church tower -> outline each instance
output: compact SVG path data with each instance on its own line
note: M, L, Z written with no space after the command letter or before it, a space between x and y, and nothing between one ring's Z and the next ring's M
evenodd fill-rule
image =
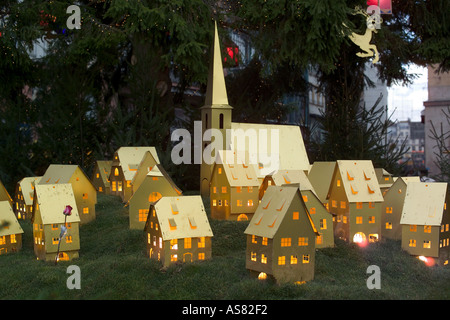
M212 58L210 64L205 103L201 110L202 132L202 138L206 130L211 129L216 129L221 132L223 141L222 140L223 149L230 149L226 144L226 130L231 129L232 107L228 104L228 100L223 69L219 38L218 36L217 23L215 23L215 29L214 40L212 48ZM202 150L202 158L200 182L200 194L203 196L209 196L210 188L210 181L214 164L218 150L213 150L210 155L205 155L203 151L212 142L207 142L203 141ZM210 164L204 161L206 156L210 157Z

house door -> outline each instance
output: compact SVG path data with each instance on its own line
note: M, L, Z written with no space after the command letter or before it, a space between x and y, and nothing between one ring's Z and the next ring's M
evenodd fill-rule
M185 253L183 256L183 262L192 262L192 254L190 253Z

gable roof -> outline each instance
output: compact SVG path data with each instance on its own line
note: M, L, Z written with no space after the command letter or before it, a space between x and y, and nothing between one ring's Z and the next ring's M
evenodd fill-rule
M317 233L317 231L300 194L298 187L290 186L281 187L277 186L269 186L250 222L244 233L262 237L273 238L278 230L296 194L300 195L300 200L311 224L312 229Z
M408 185L401 217L400 224L424 225L437 226L441 225L444 209L444 204L446 200L447 192L447 183L433 182L434 183L414 182L410 182Z
M41 177L26 177L19 181L19 186L21 187L21 191L26 205L32 205L33 203L34 191L35 185L39 183Z
M67 217L67 222L79 222L80 220L75 198L73 192L72 185L68 183L66 184L39 184L35 186L36 198L43 223L44 224L57 224L64 223L65 219L63 212L66 206L69 205L73 208L71 215Z
M339 172L342 178L342 182L347 198L350 203L359 202L381 202L384 200L380 189L373 165L371 160L338 160L336 163L334 175ZM330 185L330 190L334 186Z
M327 197L335 168L337 162L333 161L332 162L324 161L315 161L312 165L310 170L308 174L308 178L321 202L323 203L327 202Z
M259 187L260 185L255 170L254 166L246 164L241 156L235 152L230 150L218 150L217 155L216 164L223 164L224 171L229 183L231 187L246 186L250 186Z
M23 233L23 230L20 225L8 201L0 201L0 226L4 226L6 224L8 225L5 227L1 227L0 230L0 236L4 236L9 235Z
M129 180L131 181L136 173L139 166L146 152L150 152L150 153L158 164L160 163L157 152L155 147L149 147L145 146L143 147L120 147L116 152L125 178L125 180Z
M159 223L163 239L168 240L185 238L206 237L212 237L213 235L206 213L201 196L197 195L191 196L169 197L163 197L154 204L150 208L154 206Z
M384 187L384 188L392 186L393 182L394 182L391 174L384 169L382 168L375 168L375 173L380 187Z
M111 170L112 161L110 160L97 160L97 164L100 177L106 187L110 186L109 177Z
M266 175L277 170L301 170L308 171L310 166L303 139L299 126L267 124L241 123L231 122L231 137L230 150L238 152L248 152L258 163L262 163L262 171L261 175ZM249 143L239 143L240 139L245 139L248 137ZM266 150L259 150L260 145L267 146ZM260 138L268 140L263 143L258 141ZM272 146L272 134L273 136L275 145Z
M90 179L81 168L77 165L70 165L66 164L62 165L58 164L50 164L45 173L41 178L37 184L62 184L71 183L70 181L73 176L78 169L81 174L85 179L94 190L96 190L92 183Z
M8 201L10 204L11 206L13 203L13 201L9 194L7 190L4 186L2 182L0 180L0 201Z

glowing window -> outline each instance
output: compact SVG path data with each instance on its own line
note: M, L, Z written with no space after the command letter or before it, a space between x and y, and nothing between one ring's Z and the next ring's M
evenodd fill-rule
M424 233L431 233L431 226L424 226Z
M257 259L257 257L256 252L251 252L251 258L250 256L251 261L256 261Z
M293 214L293 220L298 220L299 218L299 212L298 211L294 211Z
M151 203L154 202L158 201L161 197L162 199L162 194L158 192L151 192L149 195L148 201Z
M228 187L224 186L221 188L221 192L223 193L227 193L227 188Z
M291 245L291 238L281 238L281 247L290 247Z
M236 191L239 193L242 192L242 188L240 187L236 187Z
M16 236L17 235L13 234L11 235L10 236L10 242L13 243L17 243Z
M410 225L410 231L412 232L416 232L417 230L417 225Z
M119 172L118 168L115 168L114 173L115 176L119 176Z
M73 241L73 240L72 236L68 235L70 236L66 236L66 243L72 243Z
M308 202L308 198L307 195L303 195L302 198L303 196L303 201L306 202Z
M345 201L341 201L340 203L340 207L341 209L345 209L346 207L346 202Z
M149 210L147 209L139 209L138 212L138 221L142 222L146 222Z
M371 223L375 223L375 216L369 216L368 222Z
M423 248L431 248L431 241L424 241L423 244Z
M222 174L222 168L218 168L218 174Z
M302 262L304 264L306 264L310 262L310 255L303 255Z
M268 242L268 238L267 237L263 237L262 240L262 245L263 245L267 246Z
M58 224L52 224L52 230L58 230Z
M391 207L386 207L386 213L391 214L393 212L393 208Z
M337 201L336 200L332 200L332 206L333 208L337 208Z
M88 207L84 207L83 210L83 214L88 214L89 212L89 208Z
M252 205L253 207L253 200L248 200L247 206L251 207Z
M217 193L217 189L214 185L213 189L213 193Z
M190 249L191 247L191 238L185 238L184 241L184 248L186 249Z
M285 265L285 256L279 256L278 259L278 265Z
M390 222L386 222L385 229L391 230L392 228L392 223Z
M369 202L369 203L368 207L372 209L375 208L374 202Z
M237 221L248 221L248 216L245 214L240 214L237 219Z
M205 253L198 253L198 260L205 260Z
M266 264L267 264L267 256L265 254L261 254L261 263Z
M263 280L267 279L267 274L263 272L261 272L258 276L258 280Z
M357 216L356 219L356 224L362 224L362 216Z
M116 182L117 181L112 181L112 191L117 191Z
M327 229L327 226L326 219L321 219L320 222L320 229L325 230Z
M416 240L414 239L410 239L409 242L409 247L416 247Z
M252 235L252 239L251 237L252 241L251 239L252 243L254 243L256 244L257 243L257 239L256 235Z
M57 237L53 237L52 240L52 244L57 245L59 242L59 238Z
M84 199L88 199L88 194L87 193L83 193L82 199L83 198Z
M206 244L206 240L205 237L200 237L198 240L198 248L205 248Z
M316 209L317 208L313 207L309 209L310 214L315 214L316 213Z
M317 236L316 237L316 244L322 244L323 242L323 236L321 235Z
M337 181L337 187L340 187L341 185L341 181L339 178Z
M242 200L237 200L237 206L240 207L242 206Z
M253 188L254 187L251 186L247 187L247 189L248 193L252 193L253 192Z
M170 249L175 250L179 249L178 248L178 244L177 239L174 239L170 240Z
M118 188L117 188L120 193L122 190L122 181L118 181Z
M213 199L212 202L212 204L214 207L217 206L217 200Z
M171 254L171 262L176 262L177 260L177 254L173 254L172 256Z
M308 238L306 237L299 237L298 240L298 246L308 246Z
M99 177L99 173L97 173L96 176L97 180Z

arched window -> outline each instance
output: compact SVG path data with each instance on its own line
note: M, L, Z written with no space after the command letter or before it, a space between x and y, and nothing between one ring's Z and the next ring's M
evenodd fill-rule
M115 168L114 173L115 176L119 176L119 172L118 168Z
M240 214L237 219L237 221L248 221L248 216L245 214Z
M150 193L148 201L151 202L155 202L159 200L162 196L161 193L157 192L153 192L151 193Z
M224 125L224 115L221 113L219 117L219 128L222 129L223 129Z

